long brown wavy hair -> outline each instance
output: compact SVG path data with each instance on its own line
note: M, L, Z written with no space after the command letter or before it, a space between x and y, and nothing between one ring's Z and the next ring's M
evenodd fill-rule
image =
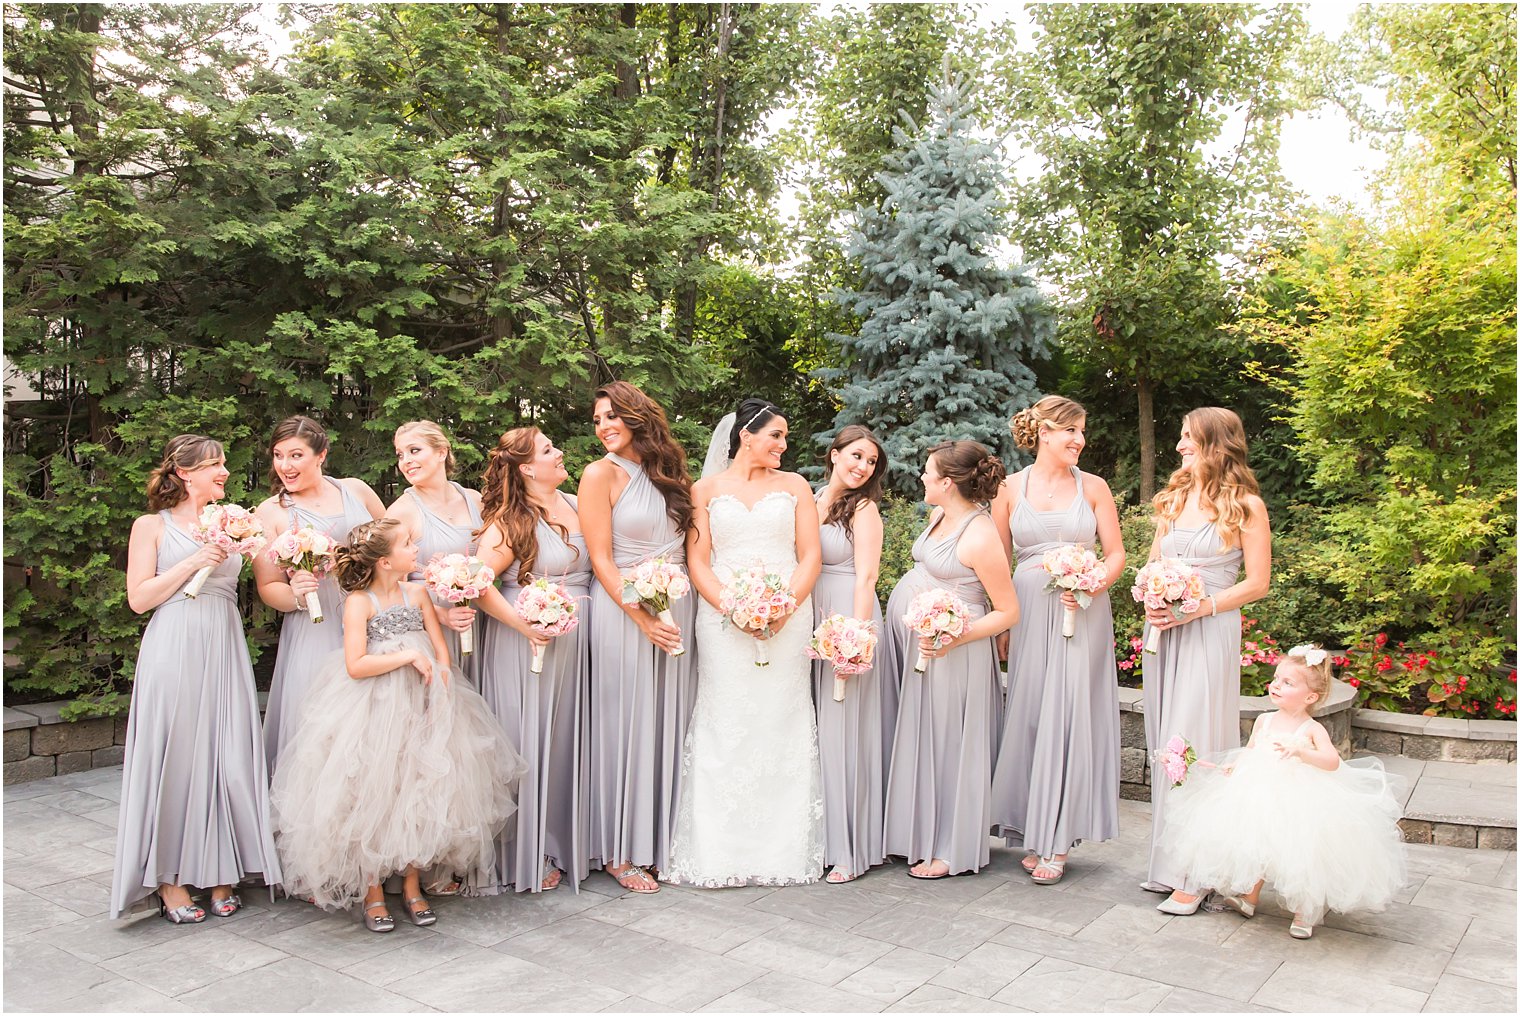
M542 511L532 503L520 466L530 462L535 457L537 441L543 436L537 427L519 427L505 432L489 455L481 486L483 526L476 533L477 538L493 525L500 527L517 565L519 583L528 582L535 564L538 550L536 527L539 518L549 521ZM569 543L569 530L562 525L550 521L551 526Z
M314 455L327 451L330 444L328 435L318 422L303 415L289 417L277 424L270 436L269 445L271 457L275 446L290 438L300 438L308 447ZM283 506L286 501L286 492L283 480L271 462L269 475L271 492Z
M607 399L616 415L627 424L642 467L650 480L664 497L667 514L680 532L685 533L693 529L693 512L690 481L685 450L674 440L665 412L661 406L635 386L625 381L615 381L597 388L594 400Z
M1242 421L1234 411L1218 407L1200 407L1187 414L1183 422L1190 432L1197 451L1191 468L1180 467L1171 474L1167 486L1153 498L1153 507L1158 526L1163 522L1169 527L1180 515L1191 492L1198 490L1200 506L1212 512L1224 546L1228 547L1238 543L1240 529L1251 519L1245 500L1249 495L1260 496L1259 485L1247 462L1247 442Z
M171 438L165 447L161 463L151 471L147 484L148 509L155 511L172 508L185 499L188 493L185 483L176 473L176 469L192 470L215 461L225 459L225 452L221 443L211 438L200 435L182 434Z
M856 489L847 489L831 504L823 524L840 524L849 538L853 541L853 517L860 504L865 501L880 503L882 496L882 481L888 465L887 455L881 444L870 430L862 425L852 424L842 428L824 456L826 464L834 451L842 449L859 440L868 440L876 447L877 459L873 472L864 484ZM828 467L831 477L834 466L831 462Z

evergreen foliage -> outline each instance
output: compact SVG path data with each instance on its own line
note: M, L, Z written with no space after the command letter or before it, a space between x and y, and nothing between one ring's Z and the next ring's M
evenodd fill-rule
M926 123L895 132L899 148L877 179L884 193L878 206L861 209L848 252L862 276L859 290L836 292L836 299L863 321L857 335L831 334L842 348L846 369L821 369L820 377L843 380L835 427L816 436L825 446L841 426L857 422L871 427L882 439L890 462L887 483L892 489L915 497L927 448L945 439L974 439L994 448L1010 466L1019 461L1008 430L1009 417L1037 399L1031 359L1048 356L1054 321L1044 298L1024 270L998 267L994 248L1007 233L1003 192L1007 179L997 149L977 136L970 88L949 74L931 90Z

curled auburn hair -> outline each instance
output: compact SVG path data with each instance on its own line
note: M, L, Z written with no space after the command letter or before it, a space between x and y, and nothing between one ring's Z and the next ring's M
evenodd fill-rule
M958 440L941 442L929 449L929 455L937 465L940 475L951 480L962 497L974 503L986 504L996 497L1000 485L1006 477L1006 470L1000 459L991 453L987 447L976 441Z
M361 524L353 528L348 535L348 544L338 546L334 552L334 572L340 587L349 593L366 588L373 583L375 567L379 560L391 552L402 530L399 520L387 517Z
M533 460L542 433L535 427L518 427L503 433L488 457L486 470L481 485L483 527L475 533L477 537L494 525L501 529L518 569L518 581L525 584L532 575L538 552L536 529L538 519L543 518L568 544L569 532L567 527L549 520L532 501L523 475L519 467Z
M849 538L853 539L853 518L860 505L866 501L880 503L882 496L882 484L888 465L888 457L880 442L867 427L857 424L851 424L842 428L825 455L830 475L836 466L830 459L834 451L839 451L860 440L869 441L876 448L877 460L870 476L859 488L846 490L831 504L823 525L840 524Z
M690 480L685 451L674 439L665 411L660 405L635 386L625 381L615 381L596 389L594 402L607 399L615 415L626 424L644 472L664 498L667 514L679 532L686 533L694 527Z
M150 473L147 483L147 499L149 509L155 511L172 508L188 496L187 487L175 470L181 469L189 471L225 458L225 452L221 443L211 438L200 435L182 434L171 438L165 447L162 460Z
M1157 521L1168 526L1180 515L1191 491L1198 490L1200 506L1213 513L1218 531L1225 548L1239 543L1239 530L1250 521L1246 498L1260 495L1259 485L1247 462L1247 443L1243 424L1239 416L1230 409L1203 406L1188 413L1183 422L1197 448L1192 467L1181 466L1173 472L1166 487L1154 496L1152 504Z

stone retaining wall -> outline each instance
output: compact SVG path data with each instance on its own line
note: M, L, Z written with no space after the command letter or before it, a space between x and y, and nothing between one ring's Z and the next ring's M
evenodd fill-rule
M59 713L66 703L56 702L4 708L4 784L8 785L51 776L120 764L123 760L127 717L85 719L71 722L60 720Z
M1501 720L1473 720L1413 715L1366 709L1355 709L1352 716L1354 746L1359 751L1385 755L1399 755L1422 761L1516 761L1516 722Z

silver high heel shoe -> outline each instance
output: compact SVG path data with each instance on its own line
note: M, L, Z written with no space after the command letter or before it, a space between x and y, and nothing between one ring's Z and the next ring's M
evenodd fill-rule
M170 909L160 896L159 915L171 924L197 924L203 922L207 916L204 909L192 903Z
M219 899L213 897L210 902L210 912L216 916L223 918L229 917L236 913L243 905L239 896L234 893L226 897Z
M1305 922L1300 915L1295 914L1289 929L1290 936L1296 939L1304 940L1312 938L1313 933L1313 925Z
M1196 913L1207 898L1211 895L1211 891L1201 891L1190 904L1176 901L1170 896L1155 907L1159 912L1177 916L1188 916Z
M424 896L420 895L406 900L404 911L414 925L424 927L436 924L437 918L430 905L419 911L413 909L413 905L417 902L429 903Z

